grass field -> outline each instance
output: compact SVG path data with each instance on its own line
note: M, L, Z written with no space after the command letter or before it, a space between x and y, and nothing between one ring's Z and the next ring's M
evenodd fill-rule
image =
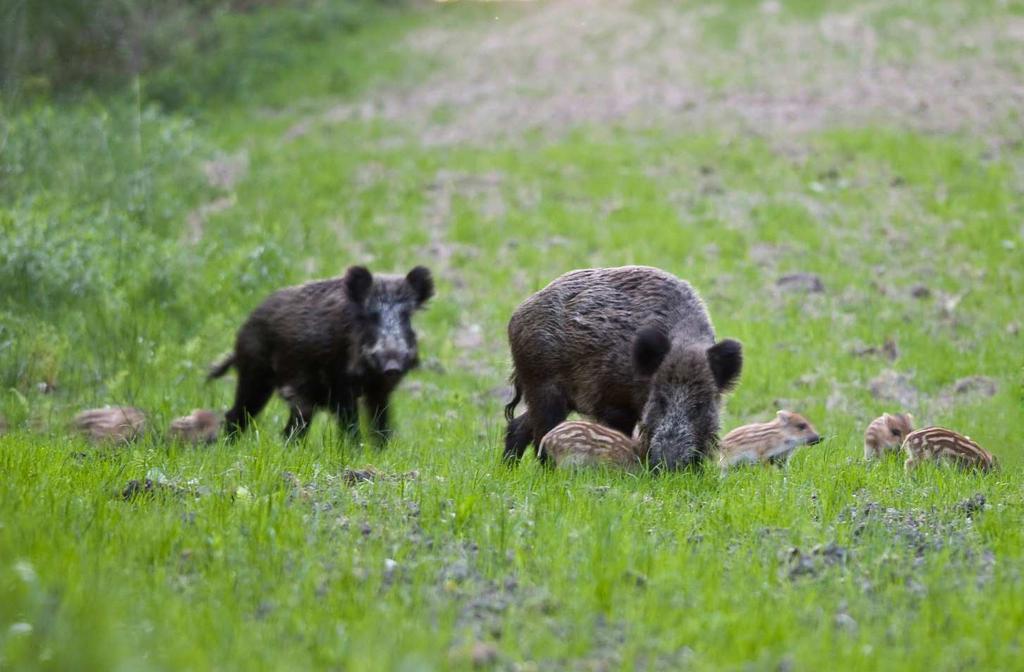
M331 40L276 44L305 57L190 115L147 105L144 78L130 92L7 109L0 138L0 505L0 670L313 669L364 670L1019 669L1024 655L1024 335L1024 130L1024 5L1018 2L733 2L690 8L650 2L451 5L385 9ZM532 458L512 470L499 463L509 364L504 325L517 303L567 269L636 263L661 267L691 281L704 295L719 335L743 341L746 368L722 420L726 429L791 408L809 417L827 440L797 454L788 467L639 476L544 471ZM204 383L206 366L227 351L246 313L276 287L340 273L353 262L402 273L420 262L435 272L439 293L417 321L424 361L394 397L397 437L385 451L345 443L325 416L302 446L281 443L286 406L275 400L246 438L201 449L169 443L161 435L170 419L195 407L224 408L231 403L231 382ZM868 465L862 461L862 430L873 417L897 409L968 434L1001 458L1001 472L977 476L929 466L907 477L899 457ZM93 447L68 429L77 410L106 404L131 404L147 411L153 431L129 447ZM126 483L148 477L186 490L123 501ZM813 273L823 286L782 284L779 277Z

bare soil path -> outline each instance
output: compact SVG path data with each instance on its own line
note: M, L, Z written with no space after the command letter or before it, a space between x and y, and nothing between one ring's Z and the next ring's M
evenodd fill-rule
M563 0L527 6L495 4L494 19L485 23L460 21L423 28L409 38L410 49L440 64L431 77L398 89L378 90L362 101L339 105L326 112L321 120L382 119L402 124L426 145L478 144L517 139L528 133L558 134L579 126L614 124L637 128L654 126L685 131L713 127L781 137L831 127L869 123L934 132L983 134L998 143L1018 140L1021 131L1013 121L1024 106L1024 74L1018 66L1024 47L1024 18L994 21L968 2L935 3L935 7L894 9L891 2L868 2L807 17L788 13L781 2L765 2L737 19L720 9L589 0ZM288 132L292 137L310 126L305 120Z

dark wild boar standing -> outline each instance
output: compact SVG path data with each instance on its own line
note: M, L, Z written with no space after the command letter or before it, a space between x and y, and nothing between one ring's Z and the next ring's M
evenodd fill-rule
M716 343L713 327L703 301L688 283L659 269L637 266L579 270L565 274L523 302L513 314L508 329L514 369L512 379L516 395L504 410L508 423L504 456L509 462L521 458L530 442L538 447L544 435L575 410L630 437L639 421L642 447L651 465L675 470L693 464L709 454L716 444L722 393L736 386L742 366L741 343L728 339ZM514 418L515 406L525 397L528 412Z
M238 374L235 403L225 416L226 430L233 435L245 429L277 390L292 408L284 433L286 437L305 435L314 412L321 409L334 413L342 428L352 436L358 436L358 397L363 397L376 440L383 442L391 435L388 409L389 397L404 375L418 364L417 338L410 317L435 293L431 271L419 265L404 276L373 274L363 266L352 266L343 277L317 281L280 290L265 300L249 317L238 333L233 353L212 368L209 378L218 378L234 367Z

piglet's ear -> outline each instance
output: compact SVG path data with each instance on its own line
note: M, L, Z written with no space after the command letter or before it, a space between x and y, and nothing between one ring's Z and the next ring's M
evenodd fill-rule
M783 425L788 425L791 418L791 414L785 410L779 410L777 413L777 417Z
M633 351L634 365L637 372L644 376L651 376L656 372L671 348L671 342L665 333L656 327L646 327L638 332L634 341Z
M431 298L434 294L434 283L430 270L423 266L416 266L406 275L406 281L411 287L416 297L417 306L421 305Z
M368 296L373 283L373 277L370 271L364 266L352 266L347 271L343 280L345 290L349 299L354 303L361 304L365 302Z
M708 361L718 389L722 392L730 391L738 382L742 367L742 347L739 342L731 339L723 339L707 350Z

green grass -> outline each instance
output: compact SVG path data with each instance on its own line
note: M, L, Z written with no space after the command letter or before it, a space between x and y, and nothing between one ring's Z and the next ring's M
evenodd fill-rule
M1019 665L1024 627L1024 453L1021 449L1024 355L1018 333L1024 289L1020 145L886 127L835 127L796 138L801 153L723 128L698 134L584 126L563 137L429 148L402 124L377 121L315 122L303 136L284 138L293 125L371 88L416 79L434 67L403 47L406 32L423 25L484 22L487 10L458 7L382 15L358 31L302 47L313 65L262 84L193 118L159 112L118 96L18 110L5 117L0 171L0 414L11 428L0 440L0 669L470 669L474 645L494 643L497 669L1011 669ZM828 440L797 455L788 468L658 475L546 472L531 459L512 471L500 465L502 387L509 368L503 325L518 302L567 269L630 263L657 265L688 279L704 294L719 334L743 341L746 361L741 385L728 401L724 426L771 417L779 402L808 416ZM384 451L344 444L325 417L304 445L281 444L285 406L273 401L250 437L202 449L170 444L160 436L170 419L195 407L225 408L233 385L203 382L205 366L231 347L234 330L267 292L364 262L381 271L431 264L440 284L430 309L417 318L425 364L394 396L398 438ZM873 397L868 383L887 368L906 374L918 394L916 419L962 430L999 455L1003 470L985 477L926 466L908 478L897 458L868 466L861 461L861 433L869 420L900 405ZM139 406L155 430L131 447L98 448L71 434L67 425L76 410L108 403ZM249 168L230 190L205 183L202 162L243 151ZM186 485L200 496L161 494L125 503L118 495L128 481L148 476ZM822 294L780 294L773 283L790 271L817 273L827 288ZM189 214L223 196L235 204L206 217L201 242L189 243ZM985 375L998 385L992 397L947 394L958 378ZM349 485L343 471L369 464L393 478ZM359 81L332 86L332 64L347 53ZM889 338L899 345L897 360L852 352ZM458 335L474 324L482 328L483 345L460 348ZM785 20L815 20L823 9L801 2ZM968 515L960 504L979 492L987 505ZM916 284L932 290L929 298L912 298ZM724 37L709 27L709 49Z

